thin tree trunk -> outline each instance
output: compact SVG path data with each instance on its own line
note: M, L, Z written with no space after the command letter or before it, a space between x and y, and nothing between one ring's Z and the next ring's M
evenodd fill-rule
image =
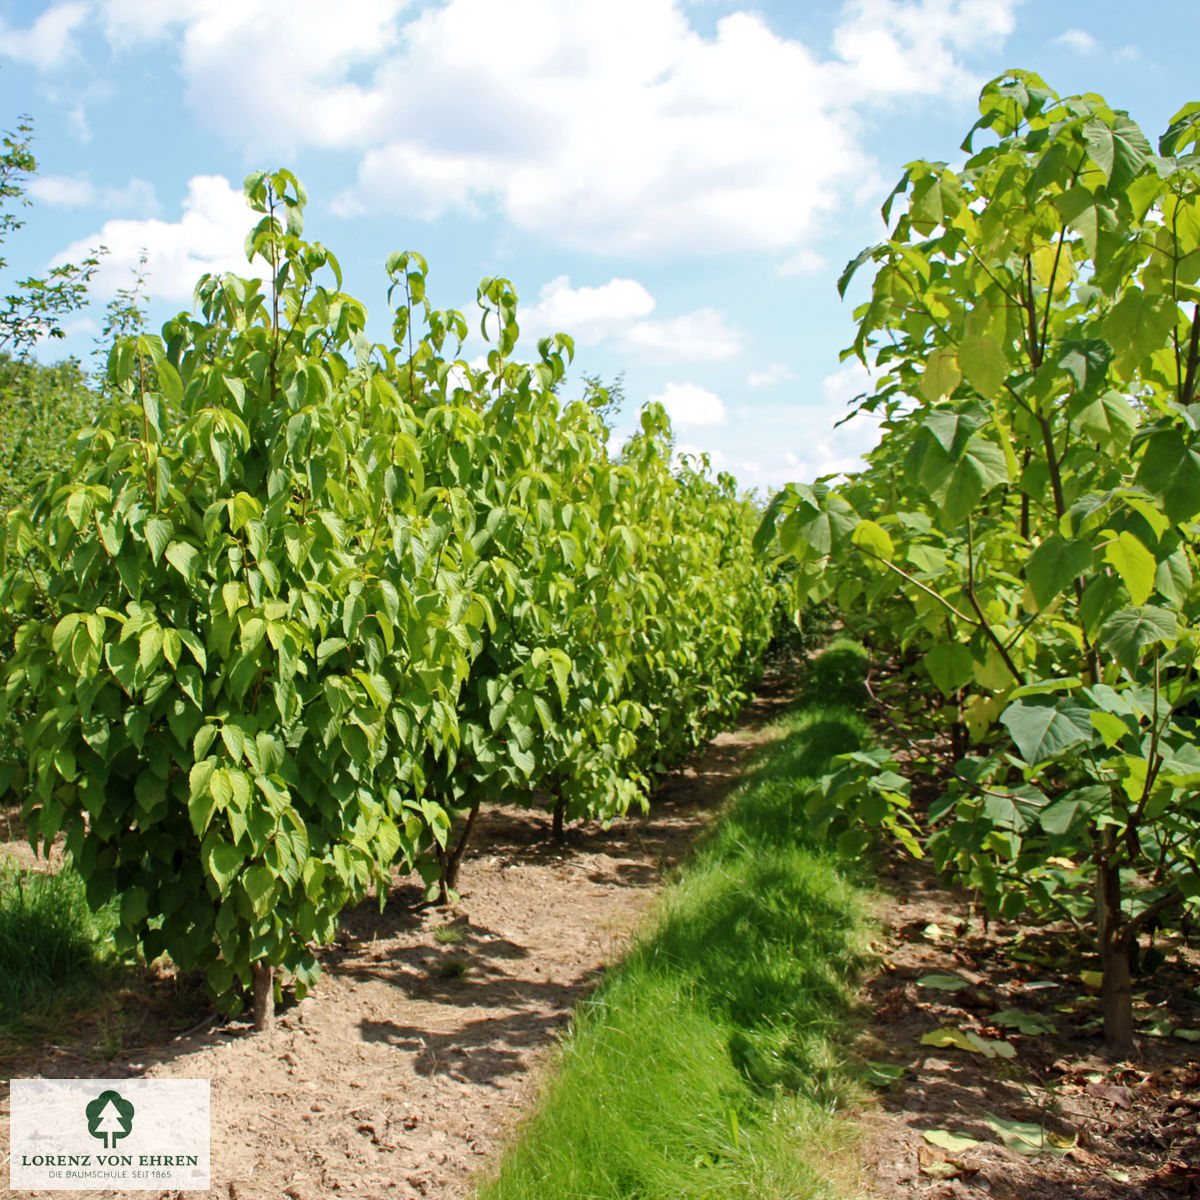
M1102 843L1097 856L1097 875L1096 888L1098 940L1102 966L1101 998L1105 1051L1115 1061L1130 1058L1134 1051L1132 1001L1132 982L1129 962L1132 928L1122 928L1120 869L1120 858L1116 851L1116 842L1111 829L1106 829L1101 833Z
M556 802L553 810L552 829L553 840L557 843L563 843L565 836L565 816L567 803L560 793L556 793Z
M261 1032L272 1032L275 1026L274 981L274 967L264 962L259 961L252 964L253 980L253 1017L255 1030Z
M481 803L477 801L470 810L459 839L452 849L443 850L439 849L438 854L441 870L439 878L439 904L444 906L450 904L450 892L456 889L459 870Z

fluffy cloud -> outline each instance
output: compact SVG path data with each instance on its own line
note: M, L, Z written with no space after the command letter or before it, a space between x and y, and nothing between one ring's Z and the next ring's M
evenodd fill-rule
M721 361L736 357L742 350L742 334L729 326L723 315L714 309L706 307L684 316L666 320L645 320L634 324L625 335L624 342L630 349L653 361L691 361L704 362Z
M1053 43L1062 45L1081 55L1092 55L1098 48L1098 42L1092 35L1079 28L1072 28L1053 39Z
M751 371L747 379L747 385L751 387L766 387L795 378L795 374L785 363L775 363L762 370Z
M887 100L904 95L969 94L977 90L980 82L962 63L963 56L979 50L996 50L1015 25L1014 0L916 0L910 4L891 0L854 0L846 7L846 18L834 34L834 46L844 66L833 68L834 77L841 75L841 85L858 98Z
M709 362L730 359L741 352L742 336L716 309L705 308L671 319L647 319L657 304L644 286L633 279L614 278L604 285L572 287L568 275L560 275L541 288L537 303L523 310L520 317L522 331L534 337L556 332L566 332L580 345L595 345L605 341L641 358L658 362Z
M73 1L56 4L45 10L27 30L13 29L0 19L0 39L5 57L30 64L42 70L49 70L60 67L78 53L74 38L77 31L89 16L90 4Z
M671 382L667 384L662 392L652 395L650 399L663 405L671 419L673 426L682 428L723 424L726 420L726 412L722 400L715 394L690 382L680 383Z
M977 49L992 50L1011 28L1013 0L853 0L834 36L835 57L822 59L798 39L779 36L757 13L735 12L718 19L711 37L697 33L681 0L507 0L454 0L414 8L401 0L294 0L282 22L272 0L98 0L109 39L120 45L169 36L177 41L188 97L199 118L250 153L288 153L308 144L358 152L357 182L339 199L339 211L396 210L430 220L452 212L499 213L519 228L588 251L657 255L738 250L796 251L871 168L860 142L853 109L865 99L956 91L971 81L961 62ZM813 269L813 258L792 254L790 270Z
M77 208L99 207L111 210L132 212L141 216L157 214L161 208L153 184L140 179L132 179L125 187L98 186L85 176L64 176L48 175L34 178L27 184L27 191L34 199L54 207Z
M261 270L248 264L242 243L258 217L246 205L243 194L221 176L198 176L191 178L179 221L115 219L106 221L99 231L64 248L55 261L79 261L98 245L104 245L108 251L93 282L93 292L100 297L111 296L129 284L131 269L135 268L144 249L147 255L148 293L156 299L178 301L190 299L196 282L203 273L231 271L244 276L262 275Z
M879 442L879 419L872 414L860 413L839 424L853 398L870 389L872 380L868 371L858 362L823 378L820 387L820 404L797 410L797 420L802 436L798 443L804 449L785 453L788 476L801 482L810 482L819 477L856 471L863 467L862 457Z
M568 275L560 275L542 287L536 304L521 311L520 318L522 329L538 336L559 332L566 332L580 344L595 344L624 332L638 319L649 314L655 307L655 300L641 284L631 279L614 278L602 286L571 288Z

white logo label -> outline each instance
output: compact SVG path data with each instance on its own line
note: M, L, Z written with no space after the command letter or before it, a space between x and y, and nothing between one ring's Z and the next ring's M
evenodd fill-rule
M16 1079L11 1081L10 1187L14 1189L208 1190L209 1186L210 1114L208 1080L106 1079Z

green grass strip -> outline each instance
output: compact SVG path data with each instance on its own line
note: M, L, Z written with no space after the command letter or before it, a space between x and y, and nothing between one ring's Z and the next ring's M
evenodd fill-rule
M39 1017L68 1003L85 1001L96 988L111 957L105 948L115 923L112 910L93 915L87 904L83 879L68 865L53 873L22 869L10 860L0 858L0 1029L9 1030L30 1016Z
M747 1200L837 1196L836 1164L851 1135L833 1115L855 1092L843 1060L852 1020L852 996L866 945L865 905L853 882L855 867L806 837L803 796L808 783L828 770L831 757L864 746L869 736L863 722L848 709L808 707L792 712L732 798L717 827L701 842L677 881L664 892L656 920L592 999L580 1006L543 1101L501 1163L497 1178L481 1187L480 1200Z

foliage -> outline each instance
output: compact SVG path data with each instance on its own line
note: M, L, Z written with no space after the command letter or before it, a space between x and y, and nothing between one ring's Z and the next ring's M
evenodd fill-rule
M617 373L610 384L605 384L600 374L584 374L582 378L584 389L583 399L588 406L594 409L606 427L610 428L621 411L626 399L624 384L624 371Z
M954 783L930 814L929 848L939 865L956 870L996 912L1093 919L1104 968L1105 1035L1111 1050L1128 1052L1132 1032L1128 962L1140 931L1200 896L1200 756L1195 745L1196 516L1200 515L1200 408L1196 391L1200 355L1200 104L1180 110L1155 152L1128 115L1092 95L1061 99L1033 74L1014 71L985 86L962 171L934 162L913 162L883 208L891 236L850 263L841 286L865 263L877 266L869 300L859 308L854 354L876 366L880 382L859 406L883 415L884 437L867 470L840 487L792 485L777 497L764 529L799 559L804 593L834 600L849 625L866 626L886 650L909 658L960 734Z
M99 403L77 361L71 358L51 366L15 359L0 351L0 511L27 502L46 474L68 468L73 460L72 438L76 431L92 423Z
M609 458L597 413L584 402L561 408L555 394L573 347L565 334L541 340L535 364L515 362L517 297L506 280L483 279L477 295L492 349L479 370L459 358L467 319L428 303L425 260L415 253L392 254L393 346L368 344L363 306L341 291L338 262L324 246L301 239L305 191L288 171L247 177L247 200L261 216L246 249L270 266L268 283L228 275L200 280L197 315L181 314L161 334L118 338L108 360L109 409L79 441L77 461L8 518L0 567L0 605L20 622L6 676L7 705L27 709L28 819L38 842L63 832L94 904L120 897L119 945L203 969L212 992L228 1007L254 982L257 1014L268 1019L264 987L278 967L304 987L316 976L314 945L331 940L339 911L373 888L384 903L393 861L423 869L434 893L448 895L475 814L485 799L530 802L547 791L574 816L608 818L645 793L649 776L733 714L769 636L776 590L749 543L759 515L726 480L669 471L669 427L661 410L649 410L628 461Z
M40 339L65 337L61 321L79 309L84 302L89 281L97 269L104 250L100 248L78 265L67 263L51 268L45 278L28 278L17 282L15 291L0 299L0 351L23 357ZM24 180L38 169L32 152L33 126L30 117L24 116L19 119L16 130L5 133L0 161L0 244L25 224L10 207L13 202L28 203L24 196ZM0 271L8 262L0 256Z

